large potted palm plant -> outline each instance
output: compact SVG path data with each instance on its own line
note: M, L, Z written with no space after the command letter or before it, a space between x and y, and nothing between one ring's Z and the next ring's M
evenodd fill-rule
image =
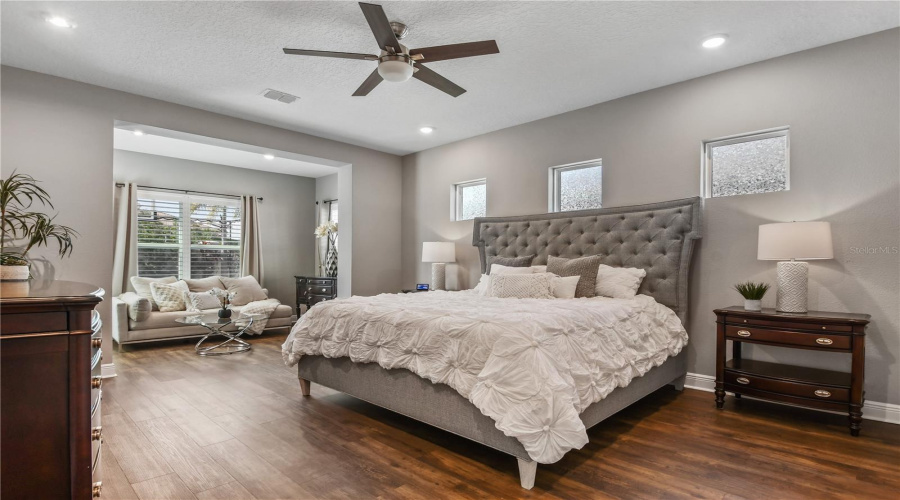
M0 180L0 245L0 281L23 281L31 278L30 265L27 255L32 248L49 246L54 242L58 247L59 257L70 256L73 249L73 240L78 234L73 228L53 222L56 218L41 212L30 211L35 203L53 209L49 194L40 186L38 181L29 175L14 172L6 180Z

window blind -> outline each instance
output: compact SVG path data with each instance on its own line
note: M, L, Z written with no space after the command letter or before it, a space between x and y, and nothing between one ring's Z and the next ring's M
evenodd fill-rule
M179 195L150 191L138 191L138 275L146 277L176 276L180 278L199 278L214 276L238 277L240 273L241 220L239 201L233 199Z

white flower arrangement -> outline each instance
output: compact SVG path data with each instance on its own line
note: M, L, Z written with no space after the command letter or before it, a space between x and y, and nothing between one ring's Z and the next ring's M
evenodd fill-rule
M322 238L338 232L338 224L332 221L316 226L314 233L317 238Z
M227 309L231 302L236 296L236 292L229 292L220 288L216 287L208 291L209 294L214 296L218 298L220 302L223 309Z

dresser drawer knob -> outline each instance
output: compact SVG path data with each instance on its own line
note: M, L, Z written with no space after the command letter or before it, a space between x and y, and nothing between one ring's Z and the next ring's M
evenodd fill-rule
M91 343L91 347L94 348L100 348L102 344L102 338L92 338Z
M831 397L831 392L830 392L826 390L817 390L813 393L817 396L823 398L827 398Z
M739 330L737 333L737 335L743 337L747 337L751 336L751 332L746 330Z
M750 380L744 377L740 377L736 378L736 380L738 383L746 385L750 383Z
M92 490L91 492L92 498L97 498L101 497L102 483L102 481L100 481L92 484Z
M96 441L100 440L102 435L102 426L98 426L91 429L91 440Z
M92 377L91 382L91 388L94 389L98 389L101 387L102 383L102 378L99 376L95 376L97 377Z
M833 340L832 340L828 338L818 338L817 340L816 338L816 343L822 345L829 345L833 344Z

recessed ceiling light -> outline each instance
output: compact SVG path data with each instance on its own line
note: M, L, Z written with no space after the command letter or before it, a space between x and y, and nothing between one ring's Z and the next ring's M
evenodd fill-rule
M716 48L722 46L727 40L728 36L724 34L719 34L706 38L702 43L703 48Z
M275 156L272 154L264 154L263 157L267 160L274 160Z
M134 130L133 133L136 136L142 136L146 134L141 130Z
M424 126L419 129L419 131L423 134L430 134L435 131L434 127L428 126Z
M47 17L46 20L47 22L55 26L63 28L73 28L76 26L65 18L58 16Z

